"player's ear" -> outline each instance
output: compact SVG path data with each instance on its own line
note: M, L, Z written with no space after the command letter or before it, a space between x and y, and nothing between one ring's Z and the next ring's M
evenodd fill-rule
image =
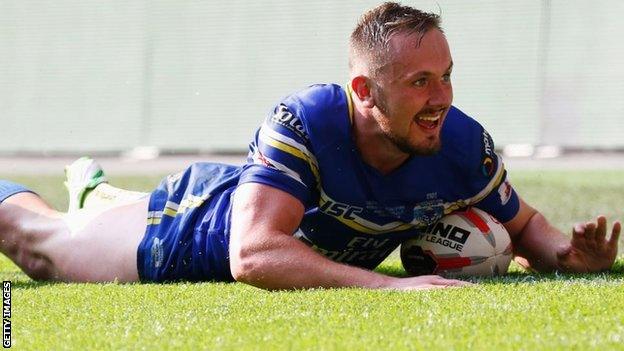
M371 108L375 106L374 99L373 99L367 78L363 76L356 76L351 81L351 87L354 93L359 100L363 103L364 107Z

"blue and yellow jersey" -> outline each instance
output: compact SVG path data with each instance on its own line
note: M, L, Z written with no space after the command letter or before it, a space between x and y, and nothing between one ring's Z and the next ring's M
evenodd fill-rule
M337 85L315 85L286 98L277 105L258 130L251 145L247 163L241 173L239 183L257 182L281 189L296 197L304 204L306 211L300 226L294 235L322 254L336 261L371 269L375 267L405 239L411 237L446 214L473 204L490 213L503 223L512 219L518 211L519 200L506 179L506 174L502 161L495 152L492 138L480 124L453 106L448 113L441 132L442 146L439 152L432 156L413 156L400 167L389 174L383 175L363 161L355 144L352 133L353 107L349 92Z
M352 128L353 107L349 94L338 85L316 85L286 98L275 107L258 130L251 144L247 165L239 167L210 163L196 163L182 173L167 177L151 195L147 230L138 250L139 277L144 281L189 280L233 280L229 267L229 252L231 197L240 183L256 182L280 189L299 199L305 205L305 213L299 228L293 235L332 260L371 269L375 267L404 240L413 236L444 215L473 204L505 222L514 217L518 210L519 200L507 180L502 161L495 152L493 141L481 125L454 107L449 110L441 132L442 144L440 152L432 156L413 156L392 173L385 175L363 162L353 139Z

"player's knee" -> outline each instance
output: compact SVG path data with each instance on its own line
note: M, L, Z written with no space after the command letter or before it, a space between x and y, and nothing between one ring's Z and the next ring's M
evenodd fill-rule
M0 232L2 235L2 241L0 245L1 251L20 267L26 275L35 280L47 280L54 279L54 273L55 269L53 264L49 258L49 243L53 240L63 235L68 235L66 228L56 220L37 216L26 218L22 216L14 216L3 214L0 220Z
M27 275L34 280L41 280L45 281L52 280L57 280L54 267L50 260L45 257L39 257L31 256L24 263L23 271Z

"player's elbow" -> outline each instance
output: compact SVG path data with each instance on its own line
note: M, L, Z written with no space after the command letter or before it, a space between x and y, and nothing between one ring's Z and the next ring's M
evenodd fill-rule
M230 264L231 273L233 278L238 282L246 283L250 283L254 274L255 269L255 265L252 260L236 258L231 257Z
M255 285L261 280L263 274L262 261L257 251L247 247L240 247L238 248L231 248L230 257L230 267L231 273L234 279L239 282Z

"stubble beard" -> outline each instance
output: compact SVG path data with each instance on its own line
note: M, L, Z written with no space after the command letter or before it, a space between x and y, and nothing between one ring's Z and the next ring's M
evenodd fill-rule
M386 138L398 149L402 152L408 154L412 156L429 156L434 155L438 153L441 147L441 143L439 138L433 137L428 137L426 141L430 145L416 145L411 142L408 138L399 136L389 131L382 130ZM435 138L437 140L430 140Z
M375 118L378 122L381 130L385 138L393 144L398 150L411 156L429 156L437 154L441 148L440 135L427 137L423 143L424 145L418 145L411 141L408 137L399 135L391 130L387 123L383 123L382 121L391 119L391 114L383 99L379 99L377 108L380 110L373 112Z

